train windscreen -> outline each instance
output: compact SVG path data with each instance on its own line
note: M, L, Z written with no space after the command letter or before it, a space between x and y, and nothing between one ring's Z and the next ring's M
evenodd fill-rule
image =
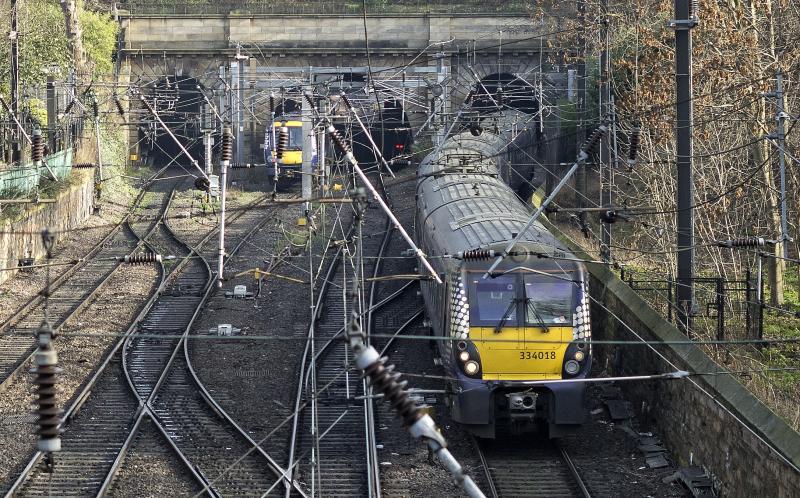
M289 139L288 148L292 150L302 150L303 141L302 136L302 127L288 127L289 135Z
M564 280L562 275L555 276L541 275L525 275L524 280L525 300L527 304L526 311L526 324L531 326L542 325L572 325L573 305L573 298L575 291L575 284L570 280Z
M470 276L470 295L472 304L470 308L470 323L477 326L495 326L505 317L505 326L515 326L517 322L517 313L516 309L518 284L516 275L502 276L491 279L483 279L481 275Z

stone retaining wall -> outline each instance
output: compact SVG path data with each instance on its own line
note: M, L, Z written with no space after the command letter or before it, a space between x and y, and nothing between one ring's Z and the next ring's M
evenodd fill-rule
M74 229L92 214L94 190L94 170L76 170L72 171L73 184L56 195L57 202L49 204L29 205L22 217L15 220L5 220L0 225L0 268L17 267L19 258L34 257L38 260L45 255L40 233L45 226L55 231ZM17 271L0 271L0 284L12 277Z
M122 26L126 29L125 48L131 50L165 49L170 50L204 50L225 49L237 43L258 45L269 49L328 49L332 52L364 49L364 21L362 16L346 15L331 16L315 15L222 15L202 16L184 15L127 17L123 14ZM496 47L500 41L511 52L540 49L542 40L536 35L554 32L554 26L517 15L394 15L366 18L371 50L420 51L434 42L452 40L455 44L476 41L473 48Z
M800 497L800 435L730 375L708 375L672 380L619 382L633 406L644 420L652 422L680 465L704 465L719 483L720 496ZM601 340L638 340L637 336L646 341L687 341L686 337L656 312L632 289L618 278L606 265L589 264L591 293L600 303L592 302L593 338ZM594 350L596 360L607 366L613 375L642 375L669 372L677 369L695 373L712 373L724 370L694 344L662 344L651 348L645 345L598 345ZM591 259L548 222L547 226L581 258Z

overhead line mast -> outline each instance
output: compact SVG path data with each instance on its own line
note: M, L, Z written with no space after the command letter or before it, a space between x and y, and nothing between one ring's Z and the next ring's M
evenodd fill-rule
M693 277L694 251L694 192L692 159L693 153L693 113L692 90L692 42L691 31L697 24L696 2L688 0L675 0L675 19L669 23L675 31L676 122L677 202L677 288L678 320L679 326L687 335L691 334L694 299Z

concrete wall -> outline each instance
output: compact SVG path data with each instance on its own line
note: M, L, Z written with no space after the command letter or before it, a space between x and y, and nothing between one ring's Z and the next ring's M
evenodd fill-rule
M694 376L689 379L624 382L619 383L634 407L644 419L652 422L680 464L687 465L691 457L695 464L705 465L720 482L721 496L800 497L800 435L730 375L709 376ZM590 264L592 294L602 305L592 302L593 338L601 340L637 340L636 334L646 341L687 341L686 337L656 312L633 290L618 278L606 265ZM600 345L595 347L595 358L603 364L609 365L614 375L638 375L668 372L678 369L694 372L719 372L724 370L693 344L679 345L655 345L662 357L645 345ZM559 233L562 242L575 249L579 258L592 259Z
M137 16L123 19L123 25L126 29L125 46L127 50L208 51L228 48L236 44L257 45L271 49L329 49L333 51L364 50L364 29L362 16L324 16L318 15L248 16L231 14L230 16ZM522 16L482 15L426 15L413 14L405 16L393 15L366 18L370 41L370 49L376 51L420 51L433 42L454 39L455 45L477 40L476 48L495 46L501 40L512 51L539 50L541 40L534 35L554 31L552 26L541 24Z
M45 254L40 234L44 226L56 231L68 230L76 227L91 215L94 195L94 170L75 170L71 173L75 183L58 194L56 203L48 204L31 205L22 217L15 220L7 220L0 224L0 268L17 267L19 258L32 256L40 260ZM16 271L1 271L0 276L0 284L15 275Z

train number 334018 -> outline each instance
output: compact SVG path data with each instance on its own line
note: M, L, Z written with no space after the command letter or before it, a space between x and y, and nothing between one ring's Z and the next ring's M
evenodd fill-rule
M537 360L556 359L556 351L519 351L519 359L524 360Z

